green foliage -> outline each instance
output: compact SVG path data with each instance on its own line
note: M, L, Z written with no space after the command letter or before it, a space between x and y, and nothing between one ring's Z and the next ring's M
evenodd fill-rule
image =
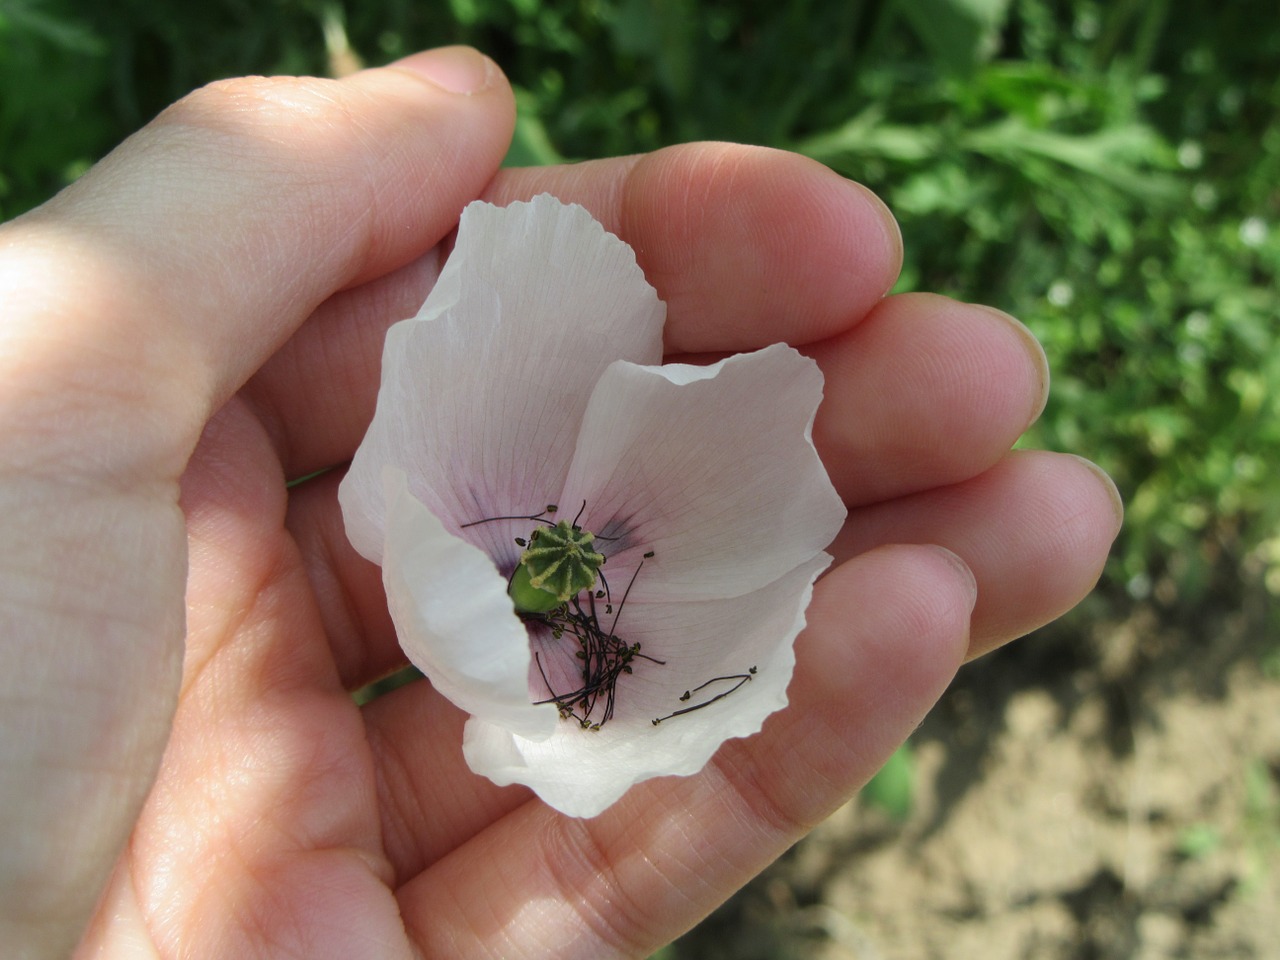
M105 44L95 32L67 14L62 5L38 0L4 0L0 5L0 218L28 208L79 174L95 159L110 136L110 121L92 106L107 84Z
M895 820L904 822L911 813L914 799L916 762L912 746L907 742L902 745L863 788L860 795L866 803L879 809Z
M899 290L930 289L1001 306L1024 318L1046 343L1056 378L1050 406L1029 442L1095 457L1117 477L1130 507L1126 532L1113 560L1112 580L1135 593L1194 600L1224 567L1279 531L1280 359L1276 336L1280 159L1280 32L1264 28L1271 10L1258 0L1229 5L1194 0L941 0L486 0L342 2L338 0L216 0L182 7L141 0L0 0L0 214L10 217L40 201L175 98L210 79L251 72L330 72L347 42L365 62L380 63L428 46L465 41L492 53L516 84L521 117L508 162L528 165L635 152L690 139L727 139L799 150L878 190L900 216L908 253Z
M1265 761L1260 758L1252 758L1246 766L1244 773L1244 839L1250 860L1250 870L1245 886L1248 892L1262 887L1265 874L1280 864L1280 786Z
M1177 849L1179 854L1189 859L1202 860L1212 855L1223 847L1223 839L1221 829L1215 825L1201 822L1187 827L1178 836Z
M1227 834L1219 825L1202 822L1191 824L1180 833L1177 847L1180 855L1189 859L1205 859L1228 849L1242 855L1246 864L1245 876L1239 893L1251 897L1264 888L1267 876L1280 865L1280 795L1276 778L1263 758L1253 757L1246 760L1242 773L1240 823Z

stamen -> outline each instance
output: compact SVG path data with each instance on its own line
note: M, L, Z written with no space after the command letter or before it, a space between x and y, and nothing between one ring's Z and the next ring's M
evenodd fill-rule
M644 560L653 558L655 552L649 551L643 555L644 559L638 564L618 605L611 628L611 632L615 629L623 608L636 579L644 565ZM607 607L606 613L610 612Z
M499 520L526 520L544 525L513 541L524 550L511 579L510 591L521 619L546 627L555 641L570 637L578 647L572 654L579 663L580 686L570 692L557 692L544 669L539 651L534 652L535 664L550 696L534 704L554 703L562 719L575 719L584 730L597 731L614 716L618 679L634 673L633 660L642 659L661 666L667 662L641 652L641 643L626 644L616 632L625 604L645 562L655 557L655 551L644 552L615 608L608 582L601 569L607 558L591 549L595 536L578 526L588 503L584 500L572 523L547 519L559 509L553 503L537 514L487 518L462 525L466 527ZM733 682L733 686L705 700L652 720L652 725L705 708L739 690L758 670L753 665L747 673L715 677L684 693L679 700L684 703L714 684ZM613 617L607 631L601 626L596 600L604 600L603 615ZM622 537L599 537L610 542Z
M652 725L657 726L664 721L702 709L731 695L752 679L757 672L757 666L751 666L747 673L716 677L709 680L691 690L687 690L679 699L683 703L691 699L693 694L704 689L714 683L730 681L737 681L733 687L716 695L705 701L692 706L676 710L669 714L652 720Z
M568 634L577 639L580 649L575 652L575 658L581 662L582 685L570 692L555 691L542 667L539 653L535 651L535 659L544 683L552 696L535 703L555 703L562 717L576 719L584 729L596 731L613 717L616 703L616 685L621 676L633 674L633 661L640 658L662 666L666 662L643 653L639 642L628 645L611 630L606 633L601 626L595 602L596 596L587 593L586 607L578 597L550 613L529 616L525 618L552 628L553 637Z
M538 513L529 515L499 516L485 518L460 525L460 530L486 523L507 520L522 520L537 521L552 525L551 521L544 518L550 515L554 515L558 508L556 504L548 504L544 510Z

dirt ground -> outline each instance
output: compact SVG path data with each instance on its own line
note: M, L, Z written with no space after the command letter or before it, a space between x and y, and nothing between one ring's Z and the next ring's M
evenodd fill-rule
M1026 639L968 667L913 739L916 763L913 811L900 823L861 800L850 803L669 952L682 960L1051 960L1280 959L1280 639L1270 632L1264 596L1239 611L1178 621L1147 607L1110 622L1077 615L1069 625Z

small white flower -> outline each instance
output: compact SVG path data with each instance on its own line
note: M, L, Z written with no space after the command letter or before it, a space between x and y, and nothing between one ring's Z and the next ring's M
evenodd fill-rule
M1050 285L1046 296L1050 304L1057 307L1065 307L1070 305L1074 298L1074 289L1070 282L1059 278Z
M1258 248L1264 244L1269 234L1268 223L1259 216L1250 216L1241 222L1239 229L1239 236L1244 245L1251 248Z
M470 767L499 784L523 783L566 815L595 816L641 779L699 771L725 739L755 734L769 714L785 706L793 650L815 579L831 560L823 551L838 530L845 512L813 448L809 433L823 385L815 363L781 344L706 366L661 363L664 309L624 243L606 232L584 209L542 196L502 209L476 202L463 213L454 250L420 313L387 333L377 413L339 491L349 537L360 553L381 565L390 608L405 653L441 693L470 714L462 746ZM513 602L509 584L516 572L543 600Z

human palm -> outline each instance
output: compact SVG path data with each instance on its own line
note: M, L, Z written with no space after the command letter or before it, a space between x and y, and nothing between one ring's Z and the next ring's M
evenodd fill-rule
M82 956L591 957L644 954L688 928L858 788L919 721L961 662L1058 615L1090 588L1118 523L1112 487L1076 458L1007 451L1044 402L1044 359L1022 329L996 312L923 294L884 298L901 258L888 213L863 190L794 155L726 145L689 145L638 158L494 174L512 124L510 92L498 74L464 97L421 81L421 62L336 82L244 81L208 90L172 110L51 206L0 231L0 274L19 291L4 403L5 504L15 508L5 548L57 589L31 592L30 579L9 581L5 608L20 640L4 655L26 665L53 649L33 697L31 670L1 689L0 720L25 735L2 769L7 835L19 836L0 878L0 926L23 956L60 956L91 917ZM402 664L377 571L347 545L335 496L340 468L287 488L285 482L348 460L372 414L384 329L417 309L432 279L433 252L470 198L507 202L544 191L581 203L630 245L668 307L667 351L695 359L787 340L818 360L828 380L814 439L851 514L798 642L790 705L753 738L729 742L699 776L643 782L595 820L563 818L519 787L499 788L467 770L460 749L463 715L421 681L358 708L350 692ZM446 84L454 87L468 56L455 51ZM18 727L17 708L49 721ZM185 650L178 624L185 586ZM70 352L31 349L54 340Z

